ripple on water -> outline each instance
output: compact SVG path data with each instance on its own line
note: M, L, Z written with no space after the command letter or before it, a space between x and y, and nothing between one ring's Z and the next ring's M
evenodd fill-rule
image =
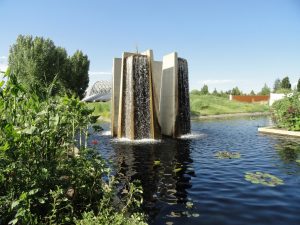
M193 132L192 133L186 134L180 136L179 139L198 139L206 137L207 135L203 133L199 133Z
M111 142L126 144L138 145L149 144L156 144L161 142L163 140L159 139L139 139L133 140L126 138L115 138L111 140L113 141Z
M300 140L269 135L260 135L257 131L258 126L268 125L270 121L266 116L249 120L245 118L211 121L193 121L192 126L192 133L176 139L150 140L139 140L113 139L106 133L90 137L99 139L99 151L105 158L112 156L121 168L123 173L131 179L139 179L144 189L144 201L150 216L150 224L165 224L169 222L175 224L231 224L286 224L293 225L300 224L300 164L295 163L300 157ZM285 184L275 187L267 187L260 184L253 184L245 180L244 175L248 172L260 171L272 174L282 179ZM239 152L241 156L239 159L217 159L214 154L219 151L230 151ZM199 217L187 217L182 212L188 211L198 213ZM192 202L194 206L190 209L186 208L186 202ZM170 217L174 212L181 217Z

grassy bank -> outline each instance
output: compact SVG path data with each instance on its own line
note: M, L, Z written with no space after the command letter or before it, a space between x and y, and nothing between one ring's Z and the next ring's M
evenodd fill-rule
M111 103L110 101L108 102L95 102L87 103L87 105L89 109L93 109L94 107L93 115L96 116L101 116L103 120L109 120L110 118L110 111Z
M269 106L267 104L255 103L245 103L234 101L230 101L228 98L220 97L212 95L205 95L191 94L190 96L191 108L191 112L193 116L197 116L226 114L245 113L260 112L266 112L269 110Z
M191 94L190 97L191 106L191 110L192 116L196 116L228 114L242 113L263 112L268 112L270 107L266 104L256 103L243 103L235 101L229 101L228 98L220 97L212 95L205 95ZM110 120L110 112L111 102L94 102L92 103L86 103L90 109L95 108L93 115L97 116L101 116L105 120Z

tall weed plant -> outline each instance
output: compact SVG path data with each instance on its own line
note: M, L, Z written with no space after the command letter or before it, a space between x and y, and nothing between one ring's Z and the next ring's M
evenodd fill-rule
M144 215L137 212L142 201L141 195L142 191L140 187L132 183L119 183L112 174L107 163L95 149L87 149L87 143L88 127L92 121L91 110L86 105L75 98L63 97L48 97L44 99L26 89L19 83L14 75L9 75L6 85L0 84L0 224L144 224ZM51 85L47 92L51 93Z

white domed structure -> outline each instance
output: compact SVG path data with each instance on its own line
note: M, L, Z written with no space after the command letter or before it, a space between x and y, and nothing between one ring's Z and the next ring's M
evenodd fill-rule
M96 82L86 90L86 92L85 97L81 100L86 102L103 101L108 101L111 99L112 85L111 81L106 80L102 80Z

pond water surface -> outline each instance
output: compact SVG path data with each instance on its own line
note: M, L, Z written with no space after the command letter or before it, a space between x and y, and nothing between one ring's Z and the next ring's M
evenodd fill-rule
M261 134L257 132L257 127L270 125L270 119L266 117L248 118L250 117L221 120L197 121L192 121L192 134L177 140L165 139L155 142L137 142L119 141L110 137L109 132L109 124L103 124L106 131L99 133L95 133L89 138L99 140L99 150L105 158L112 159L124 174L132 180L137 179L141 181L144 191L145 208L150 215L150 224L231 224L282 224L287 225L300 224L300 164L295 161L300 158L300 139ZM266 172L274 175L283 180L284 184L272 187L251 183L244 178L246 172L255 172L257 171ZM214 155L219 151L234 151L239 152L241 157L237 159L219 159Z

